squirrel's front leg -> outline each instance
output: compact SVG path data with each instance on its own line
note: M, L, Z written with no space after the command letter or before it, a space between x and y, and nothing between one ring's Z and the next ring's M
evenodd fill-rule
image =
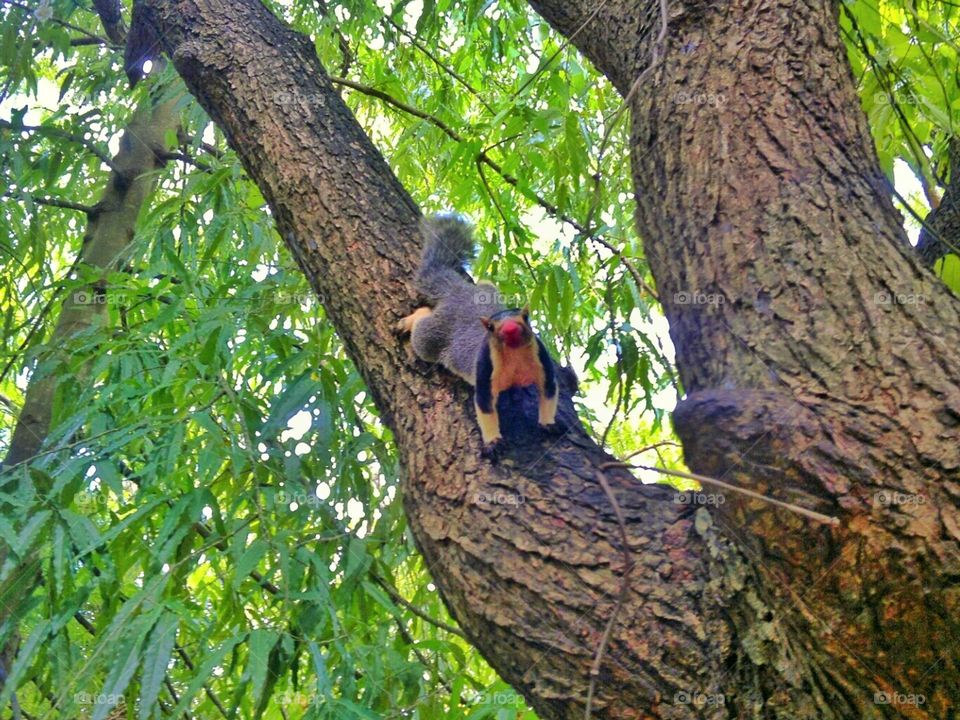
M538 420L540 428L549 434L559 434L565 431L564 426L556 420L559 396L554 365L544 344L537 338L538 359L540 366L540 378L537 383L539 398Z
M481 451L481 457L495 461L502 450L504 443L500 431L499 420L494 401L487 408L481 407L480 402L475 403L478 422L480 427L483 444Z
M395 326L395 332L402 335L412 333L414 328L419 321L430 316L433 311L431 307L423 306L416 309L414 312L398 321Z
M493 374L493 364L490 352L489 345L485 344L481 350L476 366L475 389L475 408L483 442L481 457L489 459L495 462L504 444L500 430L499 418L496 410L497 394L494 389Z
M558 395L555 391L552 396L548 395L543 388L539 388L539 405L538 420L540 427L548 432L553 432L562 431L556 419L558 404Z

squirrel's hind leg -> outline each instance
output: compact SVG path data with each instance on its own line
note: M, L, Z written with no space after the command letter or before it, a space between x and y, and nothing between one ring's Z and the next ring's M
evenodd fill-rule
M432 308L424 306L416 309L414 312L398 321L395 327L397 334L403 334L412 333L413 329L418 322L432 314Z
M449 320L445 320L434 315L429 308L422 308L425 312L411 321L411 343L414 353L423 360L429 362L438 362L441 358L441 353L450 342L449 331ZM419 310L412 314L417 315Z

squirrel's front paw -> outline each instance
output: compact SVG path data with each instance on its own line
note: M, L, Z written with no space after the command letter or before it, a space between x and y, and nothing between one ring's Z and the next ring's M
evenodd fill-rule
M494 463L497 462L504 448L505 444L502 438L497 438L492 441L482 445L480 453L481 458L489 460Z
M567 430L567 426L559 420L555 420L552 424L546 424L540 423L539 427L546 435L557 436L564 434Z

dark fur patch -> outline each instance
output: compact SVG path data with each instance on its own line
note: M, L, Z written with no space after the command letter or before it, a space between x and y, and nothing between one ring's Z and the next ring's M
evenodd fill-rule
M557 386L555 370L553 362L543 342L537 336L536 340L538 348L538 357L543 368L544 380L544 392L547 398L551 398L555 397L557 392Z
M513 316L517 316L521 314L520 308L510 308L499 311L495 313L489 317L490 320L495 321L509 317Z
M476 404L480 411L484 413L490 413L494 410L492 390L492 383L493 365L489 345L485 343L481 348L477 361L476 374L475 397Z

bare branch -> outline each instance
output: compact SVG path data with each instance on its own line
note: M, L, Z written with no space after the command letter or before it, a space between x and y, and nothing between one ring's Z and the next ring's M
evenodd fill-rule
M35 196L28 193L18 193L7 191L1 196L25 202L32 202L37 204L79 211L89 215L95 211L93 207L56 198Z
M117 45L123 45L126 41L127 29L123 21L120 4L119 0L93 0L93 5L100 19L108 38Z

